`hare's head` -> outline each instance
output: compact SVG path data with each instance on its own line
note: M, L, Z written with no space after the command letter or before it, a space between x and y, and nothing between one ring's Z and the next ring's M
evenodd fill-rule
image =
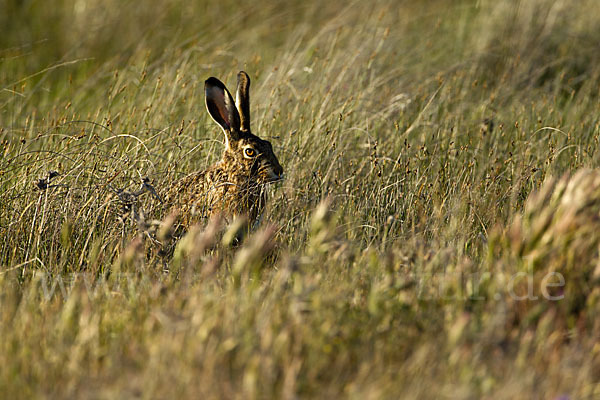
M260 184L278 181L283 176L283 169L273 151L271 143L251 133L250 124L249 90L250 84L250 79L244 71L239 71L235 102L224 84L216 78L212 77L205 81L206 107L213 120L219 124L225 135L225 150L223 156L223 162L229 171L242 178L247 178Z

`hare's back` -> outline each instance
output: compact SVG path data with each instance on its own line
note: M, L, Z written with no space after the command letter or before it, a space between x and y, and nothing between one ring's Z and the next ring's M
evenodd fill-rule
M166 205L170 208L175 210L181 215L189 215L190 213L199 214L204 206L203 201L206 197L208 190L207 171L198 171L180 179L165 193L164 198Z

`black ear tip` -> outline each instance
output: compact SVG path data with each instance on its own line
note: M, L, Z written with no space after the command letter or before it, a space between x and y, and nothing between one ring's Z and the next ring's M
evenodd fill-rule
M222 89L225 89L225 85L218 79L214 77L209 77L205 82L205 87L214 86L218 87Z
M239 71L238 76L238 81L243 80L250 82L250 79L248 75L245 71L241 70L243 71Z

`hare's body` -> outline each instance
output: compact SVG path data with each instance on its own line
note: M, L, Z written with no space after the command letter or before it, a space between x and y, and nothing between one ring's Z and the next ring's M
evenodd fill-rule
M179 180L169 192L169 203L179 210L181 220L184 225L189 225L191 221L207 217L216 213L221 213L225 215L247 215L250 220L255 220L262 209L266 200L263 186L246 177L236 174L228 173L225 162L222 161L206 170L195 172Z
M225 149L222 160L203 171L193 173L179 180L165 195L167 203L179 211L181 221L185 226L197 219L219 213L227 216L246 215L252 223L262 211L266 200L264 186L281 178L283 170L274 154L270 142L261 139L250 132L249 93L250 80L243 70L238 75L238 84L235 104L224 85L217 78L209 78L205 83L206 105L210 115L221 127L225 135Z

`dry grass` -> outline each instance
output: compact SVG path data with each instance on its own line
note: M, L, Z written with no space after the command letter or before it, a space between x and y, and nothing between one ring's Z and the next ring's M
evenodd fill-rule
M593 398L600 395L600 352L598 347L600 183L598 164L600 57L597 43L600 7L594 0L572 4L566 0L423 2L381 0L346 5L303 1L205 4L166 0L156 2L61 0L51 10L40 1L3 1L0 25L7 27L0 41L0 361L0 393L9 398L336 398ZM219 158L223 139L203 108L203 80L215 75L231 86L240 68L252 76L253 130L271 141L286 172L286 181L269 188L271 199L261 225L236 246L231 244L242 228L214 220L191 229L168 257L157 250L168 235L168 211L143 183L159 193L180 177Z

